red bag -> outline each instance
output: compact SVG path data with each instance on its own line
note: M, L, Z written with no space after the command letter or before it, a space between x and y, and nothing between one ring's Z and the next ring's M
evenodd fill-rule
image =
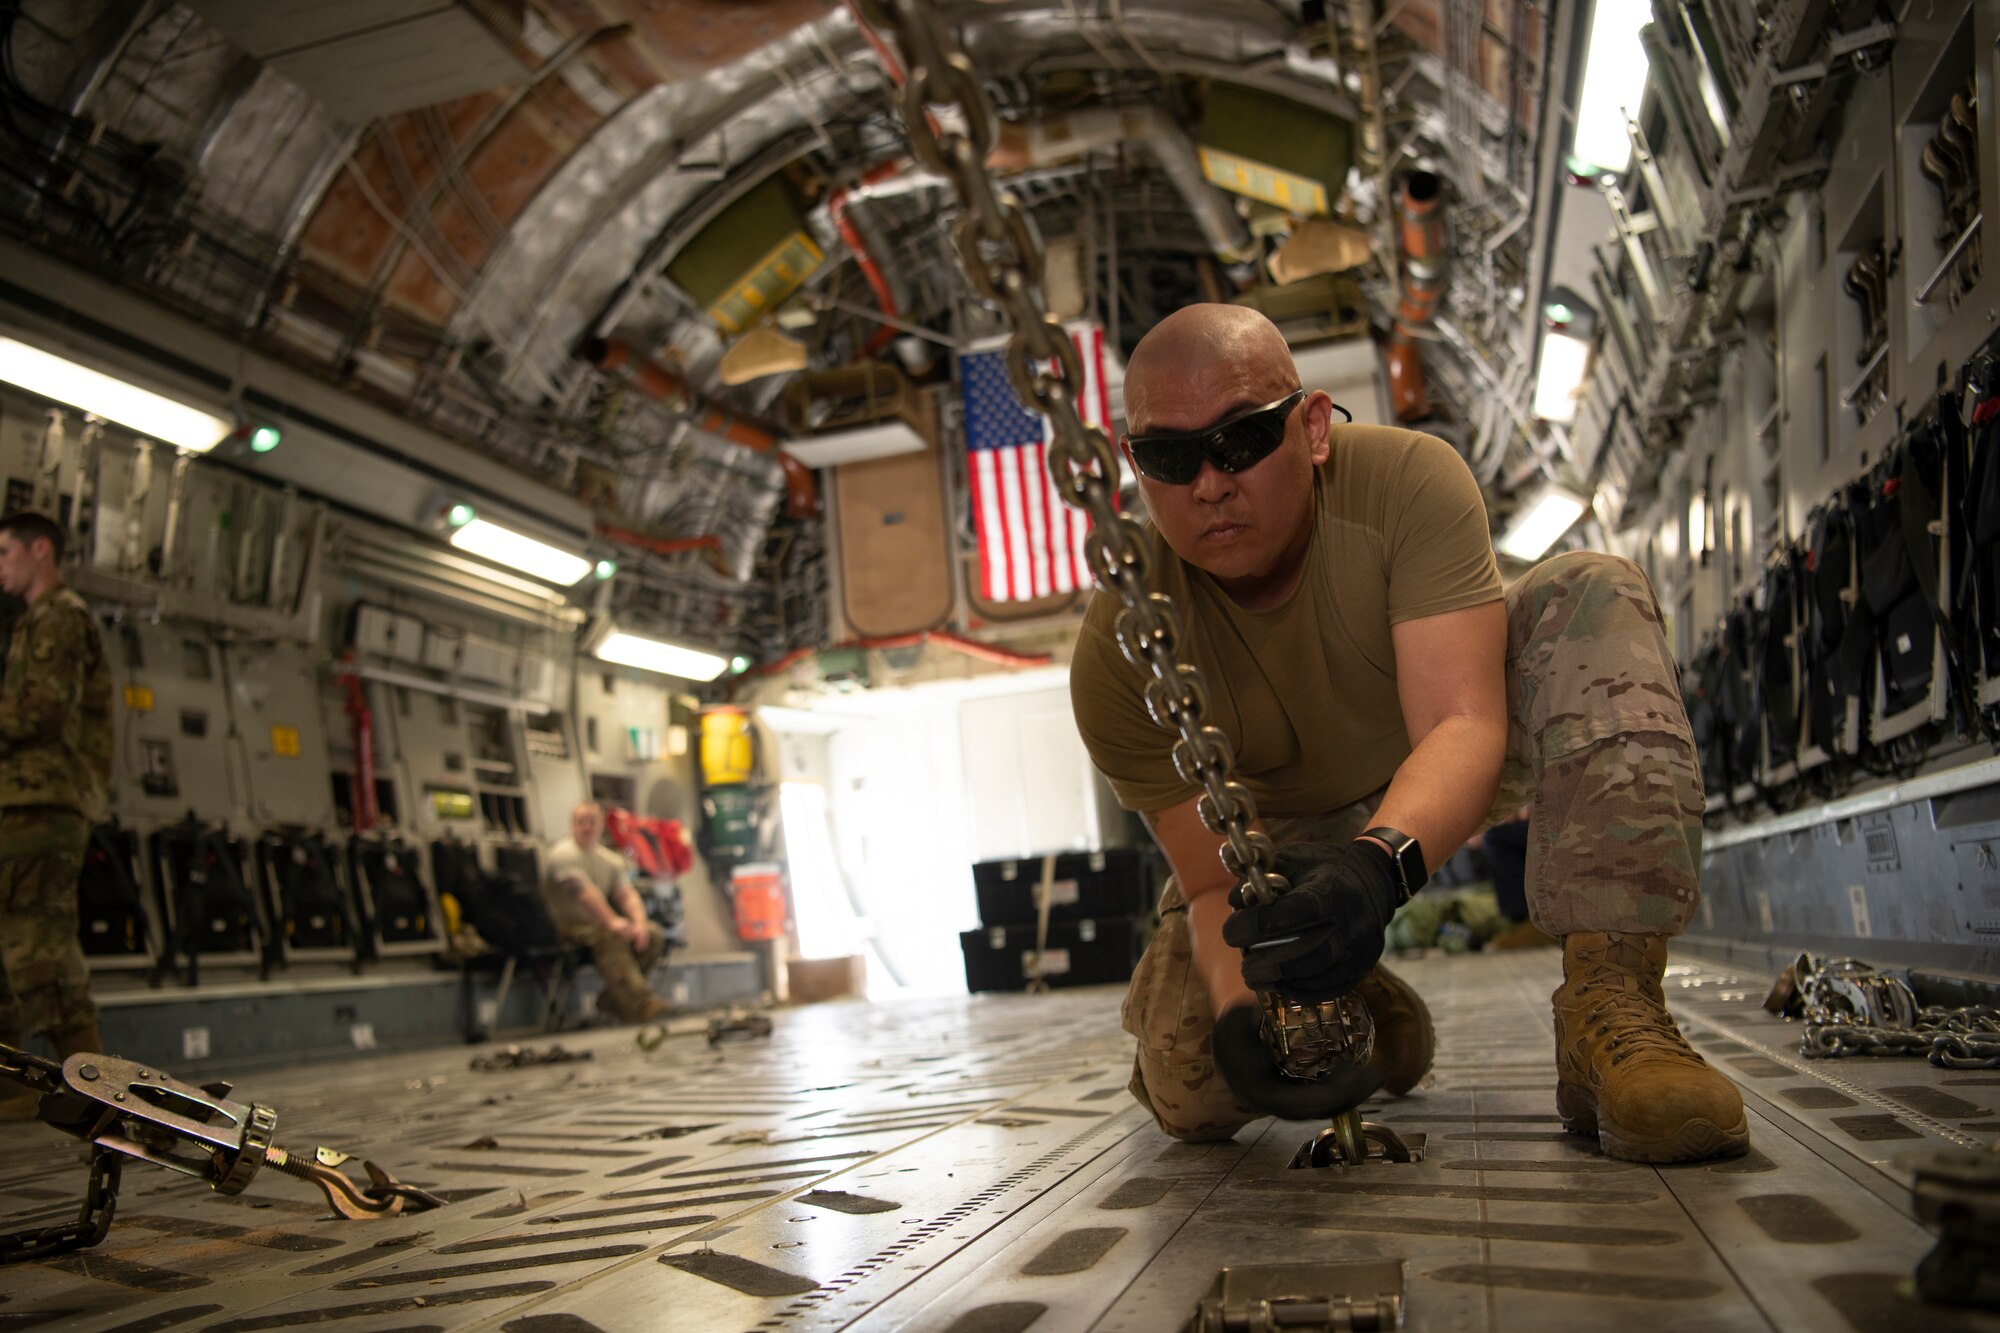
M694 863L694 850L688 834L680 821L671 819L648 818L642 822L656 844L660 858L672 875L678 876L690 870Z
M605 815L605 833L615 847L632 861L638 874L650 878L661 878L667 875L666 866L652 840L646 836L642 821L627 811L620 809L608 809Z

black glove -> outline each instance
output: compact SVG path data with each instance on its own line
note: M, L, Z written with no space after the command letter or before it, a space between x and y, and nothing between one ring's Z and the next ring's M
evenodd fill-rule
M1238 1100L1259 1111L1288 1120L1329 1119L1360 1104L1381 1086L1381 1076L1369 1065L1342 1067L1322 1078L1308 1081L1293 1078L1277 1071L1272 1054L1258 1033L1258 1010L1244 1003L1225 1011L1215 1023L1212 1040L1213 1057L1217 1068Z
M1395 866L1388 852L1371 842L1297 843L1279 849L1275 868L1293 887L1270 904L1237 908L1223 923L1223 940L1243 951L1242 976L1251 989L1276 992L1303 1003L1334 999L1351 991L1381 958L1386 928L1397 906L1398 888Z

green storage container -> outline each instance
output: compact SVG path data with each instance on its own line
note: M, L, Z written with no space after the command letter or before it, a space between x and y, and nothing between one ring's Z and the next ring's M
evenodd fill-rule
M687 244L667 266L667 274L729 334L739 333L791 295L816 268L824 257L805 226L803 207L783 176L773 175L722 211Z
M1301 214L1325 214L1339 195L1352 161L1352 125L1336 116L1280 97L1223 82L1209 86L1197 143L1206 179L1219 187Z

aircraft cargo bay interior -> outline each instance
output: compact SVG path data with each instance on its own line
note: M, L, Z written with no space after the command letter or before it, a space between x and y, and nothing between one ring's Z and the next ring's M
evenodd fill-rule
M1983 268L1983 216L2000 205L2000 0L0 0L0 1329L924 1330L933 1333L2000 1329L2000 275Z

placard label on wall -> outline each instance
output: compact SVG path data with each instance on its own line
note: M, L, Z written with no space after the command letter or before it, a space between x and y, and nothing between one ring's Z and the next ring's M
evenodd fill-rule
M149 687L138 685L126 685L123 691L124 703L128 710L141 713L151 713L155 707L155 698L153 690Z
M1068 973L1071 969L1070 952L1065 948L1044 950L1041 954L1040 975L1046 977ZM1038 975L1035 966L1036 951L1026 950L1021 954L1023 976L1032 977Z
M284 726L272 726L271 731L271 742L273 754L280 757L299 757L301 752L300 743L300 734L297 728Z

